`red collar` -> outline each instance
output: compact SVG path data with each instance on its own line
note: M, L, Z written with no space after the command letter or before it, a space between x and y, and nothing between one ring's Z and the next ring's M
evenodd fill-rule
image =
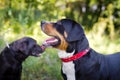
M62 58L60 59L64 62L68 62L76 60L80 58L89 52L90 48L89 48L85 49L85 50L78 53L70 57L66 58Z

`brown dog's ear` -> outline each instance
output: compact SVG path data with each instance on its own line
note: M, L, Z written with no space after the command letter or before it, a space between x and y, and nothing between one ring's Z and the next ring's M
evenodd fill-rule
M64 19L60 21L62 22L62 24L65 29L65 30L67 33L67 39L65 39L69 42L80 40L84 34L84 31L80 24L79 24L76 22L72 20L68 19Z

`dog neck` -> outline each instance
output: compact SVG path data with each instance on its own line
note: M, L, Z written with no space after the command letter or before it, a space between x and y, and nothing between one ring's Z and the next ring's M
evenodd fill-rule
M89 48L89 43L86 37L83 37L81 40L77 41L77 44L76 42L75 47L76 53L78 53L85 50L85 49Z
M87 52L89 51L90 48L89 48L89 43L88 43L88 40L86 39L86 37L84 37L81 40L74 42L69 45L66 51L63 51L63 50L59 50L58 54L59 58L61 58L61 59L69 59L70 58L70 62L74 58L76 59L79 58L80 56L82 57L83 55L87 54ZM71 58L70 57L71 57Z
M21 63L28 57L20 53L13 50L9 44L9 49L7 46L5 49L6 52L4 53L7 53L8 56L8 53L11 58L12 56L14 60L20 63Z
M63 50L59 50L58 54L59 58L67 58L73 56L75 52L75 50L73 50L73 51L69 53Z
M61 59L63 62L67 62L74 61L80 58L81 58L89 52L90 48L89 48L85 49L85 50L75 54L76 55L74 55L70 57L65 58L61 58Z

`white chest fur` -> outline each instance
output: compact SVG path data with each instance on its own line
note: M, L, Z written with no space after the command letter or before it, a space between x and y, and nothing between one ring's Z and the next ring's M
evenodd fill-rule
M73 62L74 61L69 61L71 62L62 62L62 69L63 73L67 76L67 80L75 80L75 66ZM76 51L74 51L71 53L67 53L64 51L59 51L58 55L60 58L64 58L71 57L74 53Z

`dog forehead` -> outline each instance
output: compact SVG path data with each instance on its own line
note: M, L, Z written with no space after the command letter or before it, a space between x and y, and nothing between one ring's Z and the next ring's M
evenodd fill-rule
M57 23L62 25L67 33L69 33L73 27L74 21L73 21L69 19L63 19L57 22Z
M60 21L65 30L67 34L67 41L71 42L74 41L80 40L84 33L84 31L81 25L75 21L70 19L63 19Z
M17 41L20 43L25 43L23 42L30 43L37 43L35 42L37 41L32 38L28 37L24 37L21 39Z

